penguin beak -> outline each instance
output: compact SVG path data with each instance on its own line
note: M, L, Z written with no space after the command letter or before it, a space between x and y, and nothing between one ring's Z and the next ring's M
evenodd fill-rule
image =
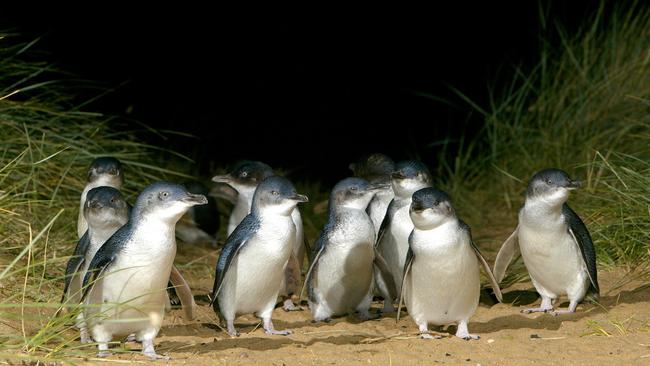
M299 202L308 202L308 197L304 195L298 194L296 194L288 198L290 199Z
M354 172L356 168L356 164L354 163L350 163L349 165L349 169L353 171Z
M367 189L367 191L372 192L380 191L388 188L391 185L388 183L376 183L374 184L370 184Z
M580 181L571 181L564 187L567 188L569 190L574 190L580 188L582 184L581 183Z
M225 183L227 184L231 182L232 180L230 176L228 175L217 175L212 178L212 181L216 183Z
M200 205L207 204L208 202L207 198L203 195L198 194L194 194L188 193L186 197L182 199L185 202L194 205Z
M419 213L425 210L425 208L420 201L413 201L410 208L413 212Z
M393 179L403 179L407 178L406 174L405 176L401 171L396 171L390 174Z

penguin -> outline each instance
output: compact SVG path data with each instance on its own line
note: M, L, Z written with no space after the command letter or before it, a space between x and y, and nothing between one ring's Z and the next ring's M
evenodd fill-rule
M169 280L180 281L173 269L173 261L176 253L175 224L190 207L207 203L206 196L191 194L182 186L172 183L159 181L148 186L139 195L128 222L114 233L99 249L93 258L84 277L82 301L87 305L84 310L84 316L92 337L98 343L99 357L108 355L108 344L115 336L135 334L135 340L142 342L144 355L153 359L169 357L156 354L153 342L161 327L165 309L168 299L166 288Z
M83 214L87 193L93 188L101 186L108 186L120 190L124 182L124 177L121 164L119 160L113 157L100 157L93 160L89 168L87 175L87 183L82 192L80 202L80 207L78 217L77 230L78 238L82 237L86 231L87 227L87 223Z
M226 234L228 236L232 233L239 223L249 214L254 193L259 183L266 178L275 174L272 168L267 164L257 161L241 161L236 164L231 172L225 175L218 175L213 177L212 181L218 184L226 184L232 187L237 193L237 200L229 218Z
M121 227L127 223L130 209L120 191L112 187L101 186L88 190L83 210L83 214L87 224L88 228L75 247L74 253L67 263L62 302L67 298L69 303L79 303L81 295L81 282L93 257L101 245ZM82 343L92 343L81 311L77 318L76 325L80 330L80 338Z
M376 280L379 294L384 298L384 312L394 312L393 301L399 294L402 275L408 249L408 238L413 228L413 224L409 215L409 210L412 194L419 189L432 186L432 178L426 166L417 161L404 161L396 164L396 169L391 175L391 183L395 196L389 205L388 209L379 229L376 247L377 257L386 262L386 269L377 272ZM395 283L395 288L391 289L387 282Z
M305 280L308 288L308 301L314 321L329 321L333 315L340 316L356 310L361 321L371 319L368 312L373 296L373 272L375 233L373 224L365 211L377 191L381 190L384 186L374 186L359 178L346 178L335 185L330 195L328 219L327 223L315 244L312 263Z
M250 211L255 190L261 181L275 174L272 168L266 164L258 161L243 161L236 164L233 170L229 174L212 177L213 182L220 184L227 184L237 191L237 200L229 219L227 235L231 234L237 226ZM292 218L296 227L296 237L292 244L293 254L286 271L283 289L280 294L284 298L283 307L284 311L294 311L302 309L294 303L299 303L299 297L296 295L300 289L301 272L308 246L304 233L300 211L297 207L292 213ZM228 191L222 188L221 192Z
M193 206L188 211L179 221L176 226L176 233L178 238L185 243L192 244L203 243L201 242L209 243L214 247L217 242L220 225L219 212L216 200L210 196L208 188L198 181L191 181L184 184L187 189L190 193L205 195L208 201L206 205Z
M285 270L291 257L296 228L291 216L298 203L308 201L307 197L297 193L293 185L285 177L271 176L261 182L254 194L251 213L247 215L228 238L217 262L215 278L211 299L211 303L221 322L225 321L228 333L232 336L240 335L234 327L234 320L239 314L254 313L263 319L263 328L267 334L287 335L292 332L275 330L271 319L277 298L283 285Z
M589 231L581 219L566 203L571 191L580 187L580 182L571 179L566 172L559 169L552 168L537 172L530 181L527 188L524 206L520 209L518 226L504 243L499 251L495 264L495 277L500 282L503 278L508 265L519 249L533 284L542 299L540 307L522 310L523 313L549 312L555 315L575 312L577 306L588 294L597 299L600 291L597 276L596 253ZM554 310L553 303L561 295L566 295L570 302L568 309Z
M447 194L434 188L425 188L414 192L409 210L414 227L408 239L409 247L404 268L397 318L399 320L402 300L405 300L408 311L419 328L422 338L436 338L429 334L428 324L442 325L457 324L456 336L466 340L481 338L468 332L468 322L478 306L480 292L480 281L479 264L488 276L497 299L502 302L502 296L497 282L488 264L473 241L469 226L457 218L450 199Z
M384 188L376 191L367 209L367 213L372 221L375 228L375 234L377 235L390 203L394 197L393 190L391 184L391 174L395 169L395 162L389 157L380 153L374 153L361 159L355 163L351 163L349 167L353 172L355 176L366 180L372 184L381 184Z

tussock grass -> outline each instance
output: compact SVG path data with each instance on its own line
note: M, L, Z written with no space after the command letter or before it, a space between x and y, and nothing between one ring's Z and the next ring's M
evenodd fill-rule
M523 202L526 185L533 173L546 167L556 167L566 170L572 177L585 181L585 188L572 195L570 202L590 228L598 251L598 260L603 265L623 264L632 268L648 263L650 252L649 184L650 138L650 9L640 4L615 7L606 13L604 1L597 13L574 35L567 34L560 26L547 24L541 39L541 57L538 65L529 71L515 69L509 86L500 93L492 93L489 106L483 107L460 95L485 117L484 129L476 140L459 146L457 152L443 157L441 165L452 179L441 183L453 196L471 223L508 223L514 229L517 211ZM491 210L476 210L475 207L491 207Z
M76 89L69 77L43 62L24 60L39 56L29 52L32 44L17 44L10 35L0 38L0 335L0 356L22 360L57 357L63 355L89 356L75 341L78 333L71 331L74 317L80 308L60 318L51 317L59 306L65 264L77 241L75 229L79 195L85 183L88 165L95 157L106 155L116 156L125 166L126 183L123 191L132 202L136 192L152 181L160 179L184 180L187 176L151 162L162 160L163 149L138 142L134 136L141 131L124 129L115 118L81 110L87 101L78 103L70 94ZM176 154L175 159L190 160ZM89 86L79 83L84 88Z

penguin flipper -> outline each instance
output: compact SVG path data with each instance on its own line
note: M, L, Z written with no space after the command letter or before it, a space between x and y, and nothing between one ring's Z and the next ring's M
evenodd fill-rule
M583 260L587 269L587 273L589 277L591 286L591 291L598 295L600 292L597 278L596 255L592 239L584 223L576 213L565 203L562 208L562 213L566 220L569 232L571 235L574 241L578 246L582 255Z
M502 245L497 255L495 262L493 274L497 283L500 283L505 275L506 270L508 266L512 260L518 253L518 226L513 232L506 240Z
M80 302L83 302L93 287L96 280L99 279L106 270L115 260L118 254L122 249L128 240L128 236L131 231L131 221L120 228L99 248L90 263L87 271L84 277L82 284L83 293Z
M373 261L373 266L374 270L378 273L386 287L384 290L389 294L391 298L390 301L399 296L395 282L387 264L385 260L379 251L375 247L375 257Z
M305 276L305 278L300 294L300 299L302 299L304 292L306 287L309 287L308 295L310 300L314 302L312 287L313 289L313 282L312 275L316 269L318 261L325 249L324 240L323 236L325 235L324 231L316 242L315 241L314 251L308 271Z
M74 250L74 254L69 260L66 266L66 270L65 274L63 294L61 299L61 303L63 303L67 295L68 290L72 280L85 261L85 254L87 250L90 245L90 241L89 239L88 232L87 230L79 240Z
M395 210L395 200L393 199L388 206L386 213L378 231L377 238L375 243L375 247L376 249L379 245L385 233L385 232L390 225L391 217L392 217Z
M190 288L188 284L180 272L175 265L172 265L170 276L170 281L175 289L176 293L179 298L184 312L184 316L186 320L192 320L194 317L194 312L196 305Z
M249 213L235 229L227 239L221 252L216 267L215 279L210 304L215 310L218 314L218 304L217 297L223 285L223 282L232 262L247 242L249 238L259 226L259 223L253 215Z
M409 246L406 257L404 269L402 278L402 282L397 311L396 322L398 322L400 318L402 304L403 302L404 291L406 279L410 271L414 257L414 253Z
M489 265L477 246L473 241L470 235L470 243L486 274L489 280L494 293L500 303L504 300L499 285L499 283L495 277Z

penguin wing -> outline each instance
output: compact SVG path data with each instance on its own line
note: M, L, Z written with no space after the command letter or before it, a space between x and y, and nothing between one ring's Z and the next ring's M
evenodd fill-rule
M171 270L170 277L170 281L174 288L183 308L186 320L192 320L194 317L194 312L196 305L190 288L188 284L180 272L174 264Z
M315 302L315 298L313 292L313 282L312 275L316 269L318 261L320 257L323 253L325 249L324 241L325 242L326 229L322 232L315 244L313 252L310 266L306 274L302 289L301 288L300 298L302 298L305 288L308 287L308 297L310 301Z
M505 275L506 270L508 266L512 260L518 253L519 249L518 244L518 226L509 237L505 241L499 251L496 258L493 272L497 283L500 283Z
M499 283L496 279L489 265L482 254L479 249L474 242L472 238L471 232L471 228L467 224L460 220L459 220L461 228L466 234L468 236L469 242L476 255L486 274L490 282L493 289L494 293L500 303L503 299L502 294L499 285Z
M230 267L231 263L245 245L249 239L259 227L259 221L252 214L248 214L235 229L227 239L221 252L218 260L216 266L215 280L211 297L211 304L217 311L218 307L218 301L216 300L223 284L224 279Z
M80 302L83 302L91 290L96 280L99 279L115 260L124 247L128 239L128 236L131 231L131 223L130 221L119 229L100 247L91 261L84 277L82 286L83 292Z
M390 203L388 207L385 215L380 226L375 244L375 248L378 246L382 239L385 233L385 232L390 225L391 218L395 212L396 208L395 200L393 199Z
M588 230L584 223L576 213L565 203L562 208L562 214L563 214L567 224L569 232L580 250L584 262L586 266L591 285L590 290L598 296L600 292L597 278L596 255L594 245Z
M399 301L397 311L396 322L398 322L400 318L401 308L403 301L404 292L405 284L407 276L410 271L414 257L414 254L409 244L409 248L407 252L404 268L402 279L401 292L400 290ZM412 234L409 237L409 243L411 242L410 238Z
M386 261L376 247L374 252L375 256L373 262L373 267L374 271L380 275L386 287L385 291L386 290L391 297L391 301L399 295L397 292L397 287L394 280L388 265Z
M90 246L90 242L87 230L79 240L74 250L73 256L69 260L66 266L66 270L65 274L63 294L61 299L61 303L63 303L68 291L70 285L73 278L77 272L81 267L85 261L85 254Z

